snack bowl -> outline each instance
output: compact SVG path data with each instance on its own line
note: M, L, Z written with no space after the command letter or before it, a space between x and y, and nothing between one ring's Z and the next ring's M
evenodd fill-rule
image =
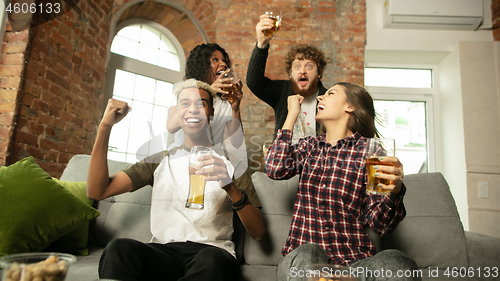
M1 280L6 281L44 281L48 280L55 281L64 281L69 267L73 263L78 259L73 255L62 253L51 253L28 253L14 254L0 257L0 263L1 273L3 277Z

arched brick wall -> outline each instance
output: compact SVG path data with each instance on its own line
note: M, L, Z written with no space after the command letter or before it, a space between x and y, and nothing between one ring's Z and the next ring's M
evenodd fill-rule
M195 46L206 42L205 38L207 35L202 33L196 25L200 22L194 23L186 12L164 3L161 1L145 1L126 7L122 12L118 7L119 17L116 21L116 25L128 19L143 19L157 23L167 28L174 34L181 44L187 57L189 53ZM208 5L206 1L200 1L200 8L196 4L197 9L192 11L193 17L197 19L199 16L205 22L205 14L213 14L213 9L211 9L211 5Z

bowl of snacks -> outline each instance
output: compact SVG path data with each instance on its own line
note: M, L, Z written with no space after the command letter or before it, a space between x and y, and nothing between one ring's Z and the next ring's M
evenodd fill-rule
M70 265L76 261L76 257L70 254L58 253L22 253L20 254L14 254L0 257L0 266L3 281L64 281L67 274L68 268Z

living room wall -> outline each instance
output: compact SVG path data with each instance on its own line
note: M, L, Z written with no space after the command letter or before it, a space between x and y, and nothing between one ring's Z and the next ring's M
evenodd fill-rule
M462 94L464 116L465 156L467 184L469 227L471 231L482 233L499 238L500 226L494 222L500 221L500 149L498 142L500 135L500 42L461 42L459 47L460 51L460 63ZM488 190L487 195L480 191L480 186L486 186Z
M499 158L495 157L500 152L496 149L499 119L498 113L500 92L500 73L498 59L498 32L500 24L500 0L491 1L492 25L475 31L423 30L395 29L383 29L382 20L384 0L367 1L367 28L366 63L381 62L379 53L387 57L393 54L391 66L407 66L409 60L415 68L418 64L414 58L427 58L419 60L422 65L435 67L437 93L434 97L435 111L435 134L437 160L435 172L442 172L449 184L465 229L498 237L500 228L491 221L498 221L500 213L498 177ZM489 199L484 199L478 197L478 182L489 182ZM404 59L397 61L396 57Z
M157 10L158 4L170 6L180 13L179 22L186 19L194 25L205 41L218 43L228 51L241 78L245 77L247 63L255 43L255 26L266 7L273 4L281 7L283 11L282 28L273 40L266 74L270 77L288 79L284 71L284 58L287 51L294 44L307 43L317 46L324 51L329 62L322 79L327 87L338 81L348 81L363 85L364 51L366 40L364 0L335 1L286 1L172 0L142 1L105 0L101 1L80 1L76 7L64 15L47 23L18 31L12 29L12 22L7 23L0 64L0 165L7 165L27 156L33 156L41 167L53 176L59 177L71 156L81 153L90 154L102 111L103 93L105 86L109 47L116 24L135 5L134 16L146 15L160 17L159 22L169 22L171 15ZM271 140L274 126L274 115L272 109L257 98L245 86L242 106L242 116L251 171L260 170L262 162L261 144L267 140ZM30 18L17 19L29 26ZM183 46L189 55L190 42Z

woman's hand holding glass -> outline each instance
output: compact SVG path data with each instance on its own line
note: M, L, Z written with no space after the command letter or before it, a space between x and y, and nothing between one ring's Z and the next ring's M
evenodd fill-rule
M220 93L222 98L226 100L230 103L233 110L239 110L240 103L243 96L243 92L242 91L243 85L241 81L238 76L238 73L234 70L228 68L218 76L211 86L217 93Z
M401 191L404 173L402 164L397 157L391 156L385 156L381 158L380 162L390 162L395 166L378 165L376 169L375 169L378 174L377 177L383 179L389 180L391 184L387 185L380 183L380 187L385 190L388 190L395 195L399 195Z
M395 140L387 138L368 138L366 142L365 157L367 173L367 185L366 189L367 193L383 195L388 195L390 192L398 195L401 191L403 175L403 167L399 160L395 155Z

